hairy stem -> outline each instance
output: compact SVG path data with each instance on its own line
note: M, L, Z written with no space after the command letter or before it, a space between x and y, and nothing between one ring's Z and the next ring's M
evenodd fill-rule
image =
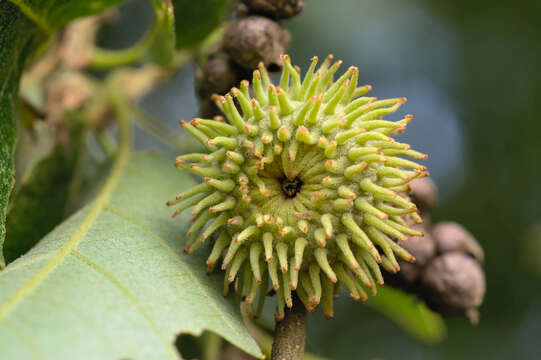
M296 294L293 294L293 307L290 309L286 309L284 319L276 322L276 326L273 345L272 344L271 360L300 360L304 359L304 354L306 335L306 311L305 307Z

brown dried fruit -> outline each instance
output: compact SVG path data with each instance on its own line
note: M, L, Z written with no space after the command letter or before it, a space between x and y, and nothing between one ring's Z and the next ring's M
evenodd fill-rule
M427 178L418 178L413 180L409 183L411 188L411 192L410 194L414 202L422 212L429 211L435 206L437 199L437 189L435 183L431 179Z
M196 71L196 89L200 102L200 112L201 116L211 118L221 112L211 99L212 94L218 94L222 95L226 93L233 87L238 85L245 75L244 71L237 65L225 54L215 54L214 57L208 60L203 68Z
M241 76L238 68L230 59L224 56L219 56L207 61L200 74L198 77L197 91L201 97L208 97L214 93L223 94L227 93L232 87L238 85Z
M431 235L427 230L422 224L416 224L411 226L414 230L424 233L423 237L414 236L410 236L407 241L398 241L398 244L412 254L416 259L414 264L421 267L426 265L434 256L436 252L436 247L435 242Z
M410 226L415 230L424 233L424 237L410 236L407 241L398 241L398 244L414 256L416 260L413 264L399 259L400 270L399 276L408 284L401 284L407 286L418 279L422 272L423 267L436 255L436 248L434 240L423 224L414 224Z
M470 233L460 224L453 222L440 222L432 229L432 234L435 240L437 251L443 253L457 251L469 254L482 263L484 260L484 254L483 250L471 233Z
M238 3L233 6L233 14L236 19L242 18L250 15L250 9L245 4L241 3Z
M261 61L269 71L274 72L280 70L283 64L280 55L285 53L291 39L288 31L275 22L267 18L259 16L251 16L240 19L229 25L224 34L224 48L234 61L242 67L248 70L255 69Z
M297 15L303 9L304 5L304 0L241 0L249 8L252 13L260 14L277 19L283 19L293 17Z
M413 288L410 289L410 286L416 282L422 274L423 268L419 266L414 263L410 263L399 259L400 273L389 276L394 278L389 280L386 277L385 282L397 288L402 289L406 291L413 291Z
M476 308L481 304L485 293L485 279L484 274L478 262L474 259L460 252L451 252L436 257L425 269L422 276L422 281L425 288L428 305L437 311L444 314L458 314L463 313L467 315L473 323L477 321L477 312Z

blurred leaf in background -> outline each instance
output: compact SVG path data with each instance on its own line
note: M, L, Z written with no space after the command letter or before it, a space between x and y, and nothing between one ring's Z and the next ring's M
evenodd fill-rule
M153 0L156 26L157 27L155 37L148 49L147 52L150 61L162 66L167 67L171 65L174 59L175 39L174 22L173 7L170 0Z
M50 34L63 26L72 20L80 17L99 13L124 0L98 0L79 2L68 2L57 0L29 0L24 2L12 1L25 16L39 27L45 33Z
M230 8L230 0L201 0L197 1L187 0L173 0L175 19L176 45L177 49L193 46L200 42L221 24Z
M428 344L440 342L446 337L446 327L442 317L436 313L427 308L425 304L420 301L414 296L392 288L388 286L379 287L377 296L369 298L367 305L381 314L389 318L395 322L407 333L419 341Z
M522 238L521 245L519 250L522 263L525 269L541 279L541 220L525 232L525 234Z

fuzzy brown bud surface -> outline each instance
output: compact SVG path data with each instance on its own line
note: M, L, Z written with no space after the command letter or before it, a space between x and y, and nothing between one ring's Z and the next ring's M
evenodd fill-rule
M442 222L433 227L432 233L436 243L437 250L439 253L443 253L457 251L463 252L471 255L478 261L482 263L484 260L484 254L483 250L471 233L466 230L463 226L455 222Z
M274 21L262 16L249 16L238 20L229 25L226 30L224 36L224 49L240 66L248 70L254 70L261 61L267 69L272 72L280 70L283 64L280 55L285 52L291 40L290 36L287 30Z
M424 224L413 224L412 228L424 234L424 237L413 236L409 237L407 241L399 241L398 244L412 254L416 259L414 263L407 262L403 260L399 260L401 270L398 276L405 280L408 285L418 280L425 266L431 261L436 254L436 247L435 242L430 233L425 229Z
M435 242L430 233L424 228L423 224L415 224L410 227L424 234L424 237L415 236L411 236L405 241L399 241L398 244L402 247L407 250L414 255L416 259L415 264L419 266L426 266L435 255L436 253L436 247Z
M427 296L428 304L436 310L442 313L449 314L456 314L463 313L467 315L473 323L477 321L477 307L481 305L485 292L485 279L484 274L479 264L476 260L465 254L460 252L451 252L440 255L432 261L424 271L422 280Z
M226 93L233 87L239 84L242 79L244 79L247 73L229 58L229 56L223 53L217 53L212 56L205 64L202 69L197 69L195 76L196 82L196 91L200 101L200 116L207 118L211 118L222 113L211 98L215 94L222 95Z
M437 197L437 190L436 186L432 180L428 177L426 178L415 179L410 183L411 189L411 195L415 204L419 207L419 210L423 213L429 211L436 205Z
M243 3L249 8L250 12L263 15L277 19L281 19L290 18L295 16L303 10L304 6L304 0L242 0Z
M227 93L231 88L239 83L241 79L241 70L227 57L221 56L219 57L215 57L207 61L202 70L201 79L197 86L200 96L208 97L214 93L221 94Z

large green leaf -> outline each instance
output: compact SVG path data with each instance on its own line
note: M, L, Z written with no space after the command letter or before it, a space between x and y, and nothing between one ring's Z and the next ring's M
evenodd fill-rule
M413 295L408 294L385 285L378 289L378 294L367 301L368 306L394 321L399 326L410 335L420 341L427 343L435 343L444 339L446 335L446 326L441 316L427 308L427 306Z
M175 22L176 44L177 49L196 45L203 40L214 30L218 27L228 11L230 1L226 0L200 0L196 1L190 0L172 0L174 9Z
M82 209L39 242L30 252L10 264L0 274L0 346L2 358L23 360L36 358L55 359L177 359L174 344L175 335L181 332L198 334L205 329L215 332L252 355L261 356L260 351L244 326L236 305L220 295L222 283L220 275L210 277L206 275L203 255L186 255L182 253L184 233L189 222L187 217L173 220L164 202L178 192L193 185L193 180L186 174L177 172L165 156L154 154L134 155L125 163L121 154L94 202Z

